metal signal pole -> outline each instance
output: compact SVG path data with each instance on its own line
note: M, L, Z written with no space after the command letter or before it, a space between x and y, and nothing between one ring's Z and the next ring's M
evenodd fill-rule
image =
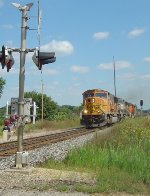
M44 106L43 102L44 104L43 99L43 89L44 83L43 85L43 80L41 80L42 84L42 122L43 120L43 104Z
M115 66L115 62L114 57L113 55L113 60L114 72L114 85L115 95L116 97L116 79Z
M26 47L26 40L27 22L28 18L27 15L27 11L29 11L33 4L34 3L27 4L27 5L23 7L19 4L15 3L12 4L19 9L22 13L21 28L21 40L20 57L20 65L19 82L19 91L18 108L19 121L18 124L18 143L17 147L16 164L16 168L22 168L22 160L23 142L23 134L24 124L23 120L24 116L24 90L25 72L25 65Z

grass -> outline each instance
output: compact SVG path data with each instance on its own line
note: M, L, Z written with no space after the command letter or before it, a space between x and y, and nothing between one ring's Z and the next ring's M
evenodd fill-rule
M91 187L86 185L82 185L78 184L74 185L74 189L77 191L92 193L107 192L105 193L114 192L125 192L135 194L139 193L150 194L150 120L146 118L137 118L133 119L127 119L114 126L110 134L101 136L96 135L96 136L92 141L87 143L84 147L71 151L67 156L63 162L57 162L53 160L50 160L43 164L42 167L60 169L68 169L82 171L89 171L95 173L97 181L95 185Z
M3 126L0 126L0 136L4 135L3 134Z
M79 118L75 118L77 119L67 120L69 119L58 121L51 121L45 120L41 121L41 120L36 122L35 124L27 124L25 127L24 131L27 132L33 132L39 130L41 131L42 129L46 130L50 130L63 129L68 128L79 127L80 125L80 123Z
M41 132L43 130L51 130L62 129L69 128L78 127L80 126L80 122L79 118L74 118L76 119L68 120L69 119L58 121L51 121L45 120L41 121L41 120L36 122L35 124L26 124L24 128L24 133L37 132ZM2 134L3 126L0 126L0 136L2 136Z

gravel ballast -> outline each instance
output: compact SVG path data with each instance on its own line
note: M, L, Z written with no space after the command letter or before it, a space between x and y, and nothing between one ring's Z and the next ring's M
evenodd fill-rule
M63 160L69 151L75 148L83 146L87 141L91 140L94 134L92 133L87 135L86 135L64 141L63 141L53 144L29 151L28 152L28 165L30 166L34 166L39 163L41 163L45 161L50 158L51 158L55 160ZM15 159L16 155L11 155L13 156L5 157L0 157L0 170L7 169L15 166Z
M15 169L15 160L16 154L9 157L0 157L0 195L7 195L5 196L14 195L26 195L30 196L39 195L68 195L81 196L88 195L90 194L79 193L75 192L63 193L52 190L42 191L42 192L38 190L38 187L43 186L46 184L51 184L54 182L59 182L75 183L94 184L95 182L94 176L92 176L86 173L80 173L73 171L67 171L55 170L39 168L34 168L35 164L41 163L50 158L61 161L63 160L69 151L75 148L83 146L86 142L92 139L95 133L90 133L90 134L71 139L53 144L39 148L34 150L28 151L28 166L21 170Z

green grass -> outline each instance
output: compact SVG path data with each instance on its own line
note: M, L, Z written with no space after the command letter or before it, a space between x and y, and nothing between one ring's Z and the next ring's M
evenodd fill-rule
M0 126L0 136L4 135L3 134L3 126Z
M33 132L39 130L41 131L42 129L46 130L50 130L63 129L68 128L79 127L80 125L80 123L79 118L75 118L77 119L68 120L54 121L43 120L42 122L41 120L36 122L35 124L29 124L25 125L25 127L24 131L27 132Z
M89 171L95 173L97 181L93 187L90 187L77 184L74 187L75 190L80 191L91 193L102 192L125 192L134 194L139 193L150 194L150 120L145 118L137 118L133 119L129 119L125 120L114 126L110 134L101 136L96 135L96 136L92 141L87 143L84 147L71 151L68 155L63 162L56 162L53 160L49 160L42 166L48 168L63 169L69 169L81 171Z
M42 122L41 120L36 122L35 124L29 123L31 124L26 124L24 127L24 133L42 132L40 131L44 130L47 131L51 130L62 129L69 128L78 127L80 126L80 122L79 118L74 118L76 119L69 120L53 121L43 120ZM0 126L0 136L2 136L2 134L3 126ZM17 133L18 132L14 133L17 134Z

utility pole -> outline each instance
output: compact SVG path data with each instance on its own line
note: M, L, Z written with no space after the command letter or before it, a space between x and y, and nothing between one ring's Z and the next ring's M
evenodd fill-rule
M41 80L42 84L42 122L43 120L43 107L44 109L43 104L44 106L43 102L44 104L43 99L43 86L44 88L43 80Z
M114 84L115 96L116 98L116 77L115 68L115 64L114 55L113 57L113 61L114 73Z

